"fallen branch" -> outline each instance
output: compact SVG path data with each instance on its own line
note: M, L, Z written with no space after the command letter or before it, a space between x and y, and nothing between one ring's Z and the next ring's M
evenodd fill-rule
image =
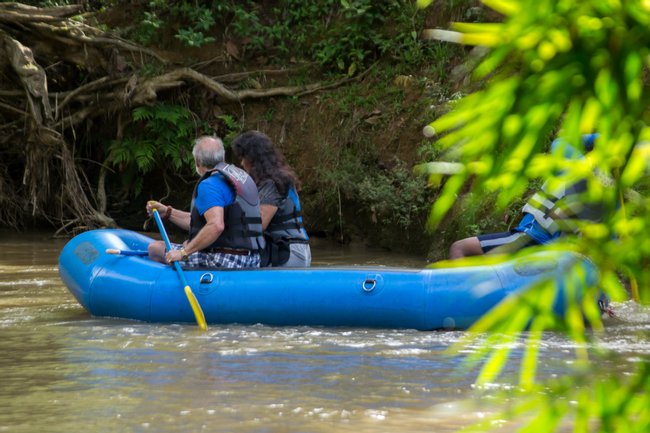
M337 87L348 82L361 79L369 70L356 77L343 79L330 83L316 83L298 86L289 86L261 89L232 90L208 76L189 68L180 68L153 78L145 80L137 86L132 99L133 104L151 105L156 99L158 91L181 86L188 80L193 81L212 91L223 99L230 102L239 102L245 99L255 99L279 96L297 96L312 93L319 90Z

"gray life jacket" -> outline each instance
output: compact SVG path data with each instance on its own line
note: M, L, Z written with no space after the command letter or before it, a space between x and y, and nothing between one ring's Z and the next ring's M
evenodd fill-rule
M257 252L264 248L265 242L262 233L262 226L257 187L251 177L243 170L233 165L221 163L202 176L195 188L192 197L190 230L189 235L190 241L205 226L206 220L198 211L194 205L194 201L198 193L198 185L210 176L219 173L223 176L236 195L235 201L231 204L224 207L224 230L215 242L203 250L208 251L214 248L245 249Z
M294 186L290 186L287 196L278 208L275 214L264 232L267 235L274 241L281 239L289 241L291 243L307 243L309 238L304 228L301 213L301 209L298 196Z
M298 196L293 184L289 189L287 195L278 208L275 214L264 232L264 236L266 241L266 247L261 256L261 267L272 266L282 266L289 260L291 253L290 245L296 243L308 243L308 236L304 228L300 211L301 208Z

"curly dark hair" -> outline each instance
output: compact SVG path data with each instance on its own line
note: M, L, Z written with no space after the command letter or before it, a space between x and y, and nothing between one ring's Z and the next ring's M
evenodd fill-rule
M277 149L270 138L265 134L259 131L252 130L245 132L240 135L230 144L235 158L238 160L246 160L250 166L250 174L254 181L258 184L268 179L272 180L281 194L285 195L293 184L298 189L299 181L293 169L289 166L281 152Z

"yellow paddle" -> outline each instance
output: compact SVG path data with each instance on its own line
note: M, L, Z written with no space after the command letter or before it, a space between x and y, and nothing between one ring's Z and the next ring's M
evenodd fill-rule
M184 287L184 291L187 297L196 319L197 324L201 330L207 330L207 325L204 314L197 299L191 289L185 278L183 271L178 262L172 262ZM157 209L153 209L153 216L161 234L167 250L171 250L171 244Z

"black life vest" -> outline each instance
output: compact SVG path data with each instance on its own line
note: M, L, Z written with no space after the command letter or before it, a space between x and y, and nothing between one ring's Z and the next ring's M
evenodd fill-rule
M204 250L215 248L244 249L258 252L264 248L265 242L263 237L258 193L255 183L245 171L235 166L221 162L213 169L204 174L195 187L192 198L189 236L190 240L205 226L206 220L198 211L194 205L194 201L198 193L198 185L210 176L219 173L223 176L236 195L235 201L231 204L224 207L224 230L216 241Z
M291 186L285 198L278 208L275 214L271 220L264 233L269 235L273 239L282 239L299 242L308 242L308 237L304 228L301 213L301 209L298 196L294 186Z

